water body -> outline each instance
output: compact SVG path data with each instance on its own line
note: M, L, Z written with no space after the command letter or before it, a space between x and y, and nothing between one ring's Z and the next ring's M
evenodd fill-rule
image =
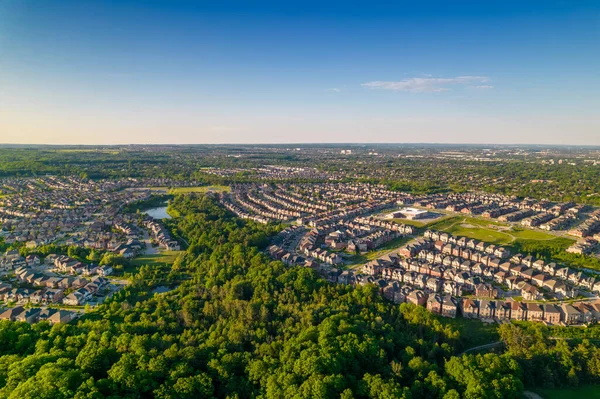
M165 206L161 207L151 208L145 211L145 213L152 217L156 219L162 219L167 218L165 219L170 219L171 217L167 212L167 206Z

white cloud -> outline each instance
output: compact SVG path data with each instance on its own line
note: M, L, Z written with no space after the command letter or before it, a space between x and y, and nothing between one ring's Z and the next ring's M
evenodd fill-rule
M412 78L399 81L375 81L364 83L361 86L371 89L398 91L404 91L417 93L434 92L441 92L449 90L451 89L447 86L458 85L467 85L475 83L485 83L489 81L489 78L484 76L457 76L459 77L447 78ZM491 88L492 86L482 87L484 86L477 86L480 88Z
M485 90L492 89L495 87L491 85L476 85L478 86L473 86L474 88L479 89Z
M326 89L326 91L331 92L335 92L337 93L342 91L342 89L338 88L334 88L336 87L332 88Z

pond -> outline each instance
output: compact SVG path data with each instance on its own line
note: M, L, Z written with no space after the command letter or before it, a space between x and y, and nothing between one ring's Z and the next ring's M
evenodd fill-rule
M147 209L145 213L152 217L156 219L162 219L167 218L165 219L170 219L171 217L167 212L167 206L162 206L164 207L159 207Z

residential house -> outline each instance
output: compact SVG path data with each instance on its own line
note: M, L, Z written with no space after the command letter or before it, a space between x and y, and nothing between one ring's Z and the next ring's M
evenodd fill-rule
M468 318L479 318L479 305L477 301L470 299L465 299L461 304L461 310L463 317Z
M583 323L583 316L580 311L573 306L569 304L562 304L560 308L563 314L563 320L567 325L578 324Z
M561 322L562 314L561 310L555 305L551 304L544 304L543 307L544 312L543 317L543 321L549 324L556 325Z
M427 296L423 291L419 290L414 290L406 298L407 302L412 303L416 305L423 306L425 305L427 300Z

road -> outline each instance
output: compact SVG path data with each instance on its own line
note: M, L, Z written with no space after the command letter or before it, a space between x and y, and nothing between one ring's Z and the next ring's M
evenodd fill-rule
M144 229L143 232L143 240L146 246L145 251L144 251L146 255L151 255L156 254L158 253L158 249L152 246L150 237L148 231Z
M490 349L494 347L499 346L504 343L501 341L498 341L487 344L481 345L474 347L468 349L458 355L459 356L461 356L467 353L483 349Z
M523 393L526 398L529 399L543 399L543 397L536 393L531 391L524 391Z

